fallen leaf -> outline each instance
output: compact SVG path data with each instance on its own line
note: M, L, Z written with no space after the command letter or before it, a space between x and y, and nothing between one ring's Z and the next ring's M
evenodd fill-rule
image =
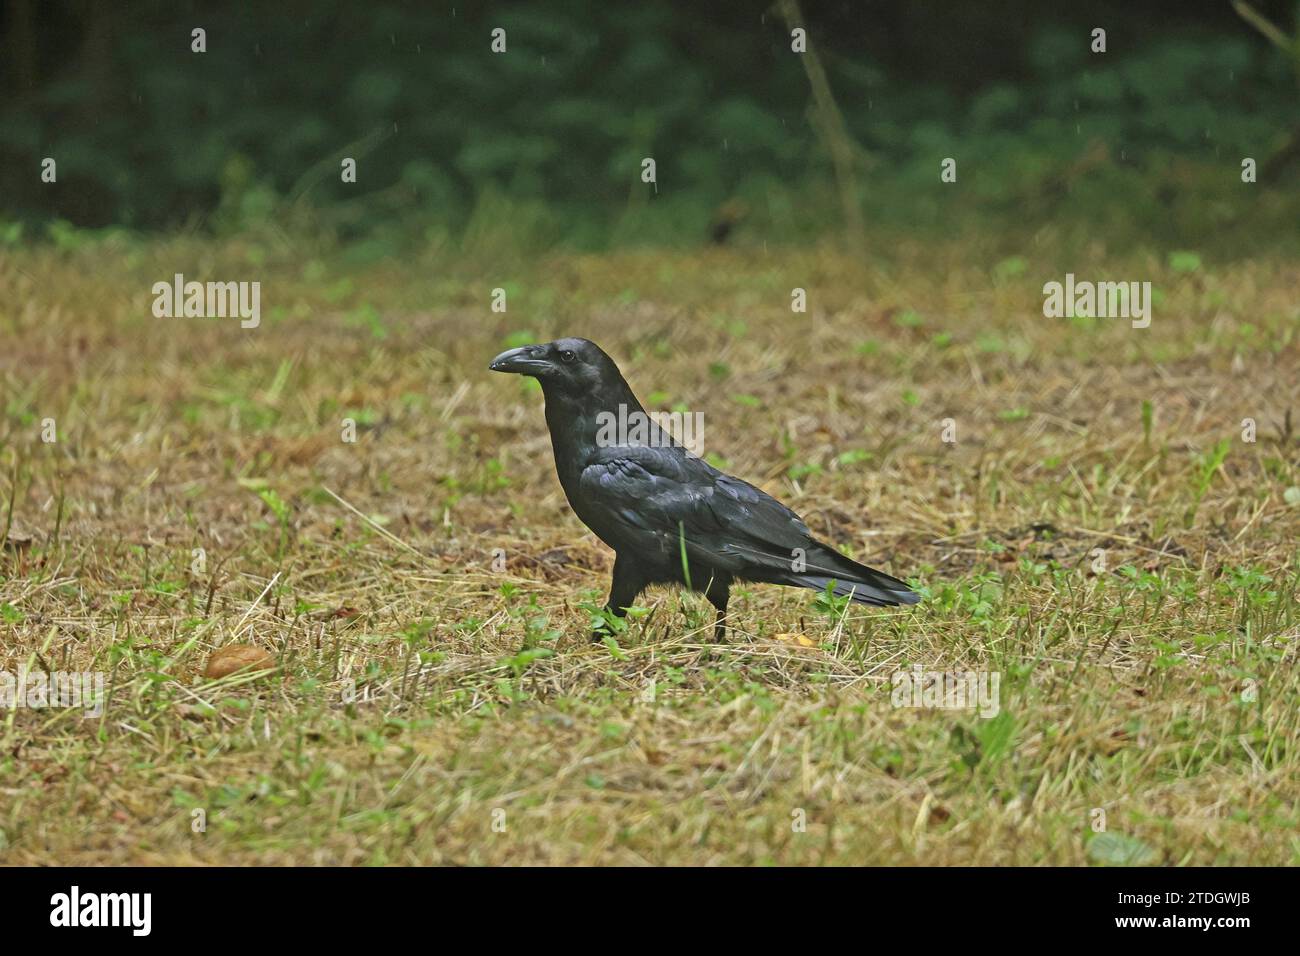
M774 636L776 640L788 643L792 643L804 647L817 647L816 642L802 634L798 633L779 633Z
M270 670L274 668L274 660L268 652L255 646L243 644L231 644L216 650L210 657L203 675L209 679L220 679L235 673L259 670Z

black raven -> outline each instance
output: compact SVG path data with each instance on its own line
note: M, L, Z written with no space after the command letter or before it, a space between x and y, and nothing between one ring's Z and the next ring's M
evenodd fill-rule
M833 582L833 593L871 606L916 604L920 598L905 582L852 560L814 538L799 516L758 488L723 473L691 454L647 415L611 358L590 340L565 337L554 342L512 349L493 358L489 370L533 376L541 384L558 477L574 513L616 553L608 610L620 618L648 584L671 583L704 593L717 610L715 638L723 638L730 587L734 580L791 585L821 590Z

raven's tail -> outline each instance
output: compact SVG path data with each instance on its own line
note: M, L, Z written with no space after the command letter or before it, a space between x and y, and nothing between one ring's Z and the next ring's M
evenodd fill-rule
M916 605L922 598L902 580L854 561L826 546L816 542L810 550L800 571L783 572L775 576L772 582L823 590L834 580L833 594L840 597L848 597L856 602L876 606Z

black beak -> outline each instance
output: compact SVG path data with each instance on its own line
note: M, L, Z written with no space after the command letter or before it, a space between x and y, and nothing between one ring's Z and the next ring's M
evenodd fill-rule
M529 375L535 375L550 368L550 362L535 357L540 350L540 346L526 346L519 348L511 349L496 356L489 365L489 370L506 373L513 373Z

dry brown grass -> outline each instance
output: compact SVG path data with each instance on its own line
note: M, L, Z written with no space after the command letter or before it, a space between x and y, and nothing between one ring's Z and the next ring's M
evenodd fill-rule
M1129 853L1151 862L1288 864L1300 861L1297 618L1300 445L1289 424L1300 395L1295 262L1226 263L1177 274L1159 257L1066 256L1031 242L1018 265L982 249L898 245L868 267L826 249L558 256L530 265L419 260L356 270L298 248L178 241L139 247L10 252L0 263L0 487L14 514L0 562L0 668L105 671L111 694L102 719L66 710L0 710L0 860L11 863L1085 863ZM508 337L526 330L536 339L585 334L614 354L643 401L704 411L708 452L801 511L815 532L927 588L919 608L819 615L808 592L754 585L734 600L731 643L708 642L711 613L699 599L651 591L649 609L613 647L588 644L586 602L602 602L611 557L568 510L554 476L538 391L484 368ZM1151 279L1162 291L1150 329L1042 318L1041 284L1071 271L1086 279ZM262 280L263 325L245 332L236 320L152 319L149 286L179 270L189 278ZM1003 716L891 707L890 675L912 665L1001 673ZM277 655L274 676L212 684L199 676L211 649L246 640ZM1088 846L1096 807L1118 841ZM809 290L810 314L790 315L794 286ZM509 290L508 314L488 311L495 286ZM339 440L344 416L362 423L355 445ZM39 440L44 417L57 420L58 442ZM939 440L943 418L956 421L957 443ZM1258 442L1241 441L1245 417L1258 422ZM1222 467L1206 457L1227 440Z

